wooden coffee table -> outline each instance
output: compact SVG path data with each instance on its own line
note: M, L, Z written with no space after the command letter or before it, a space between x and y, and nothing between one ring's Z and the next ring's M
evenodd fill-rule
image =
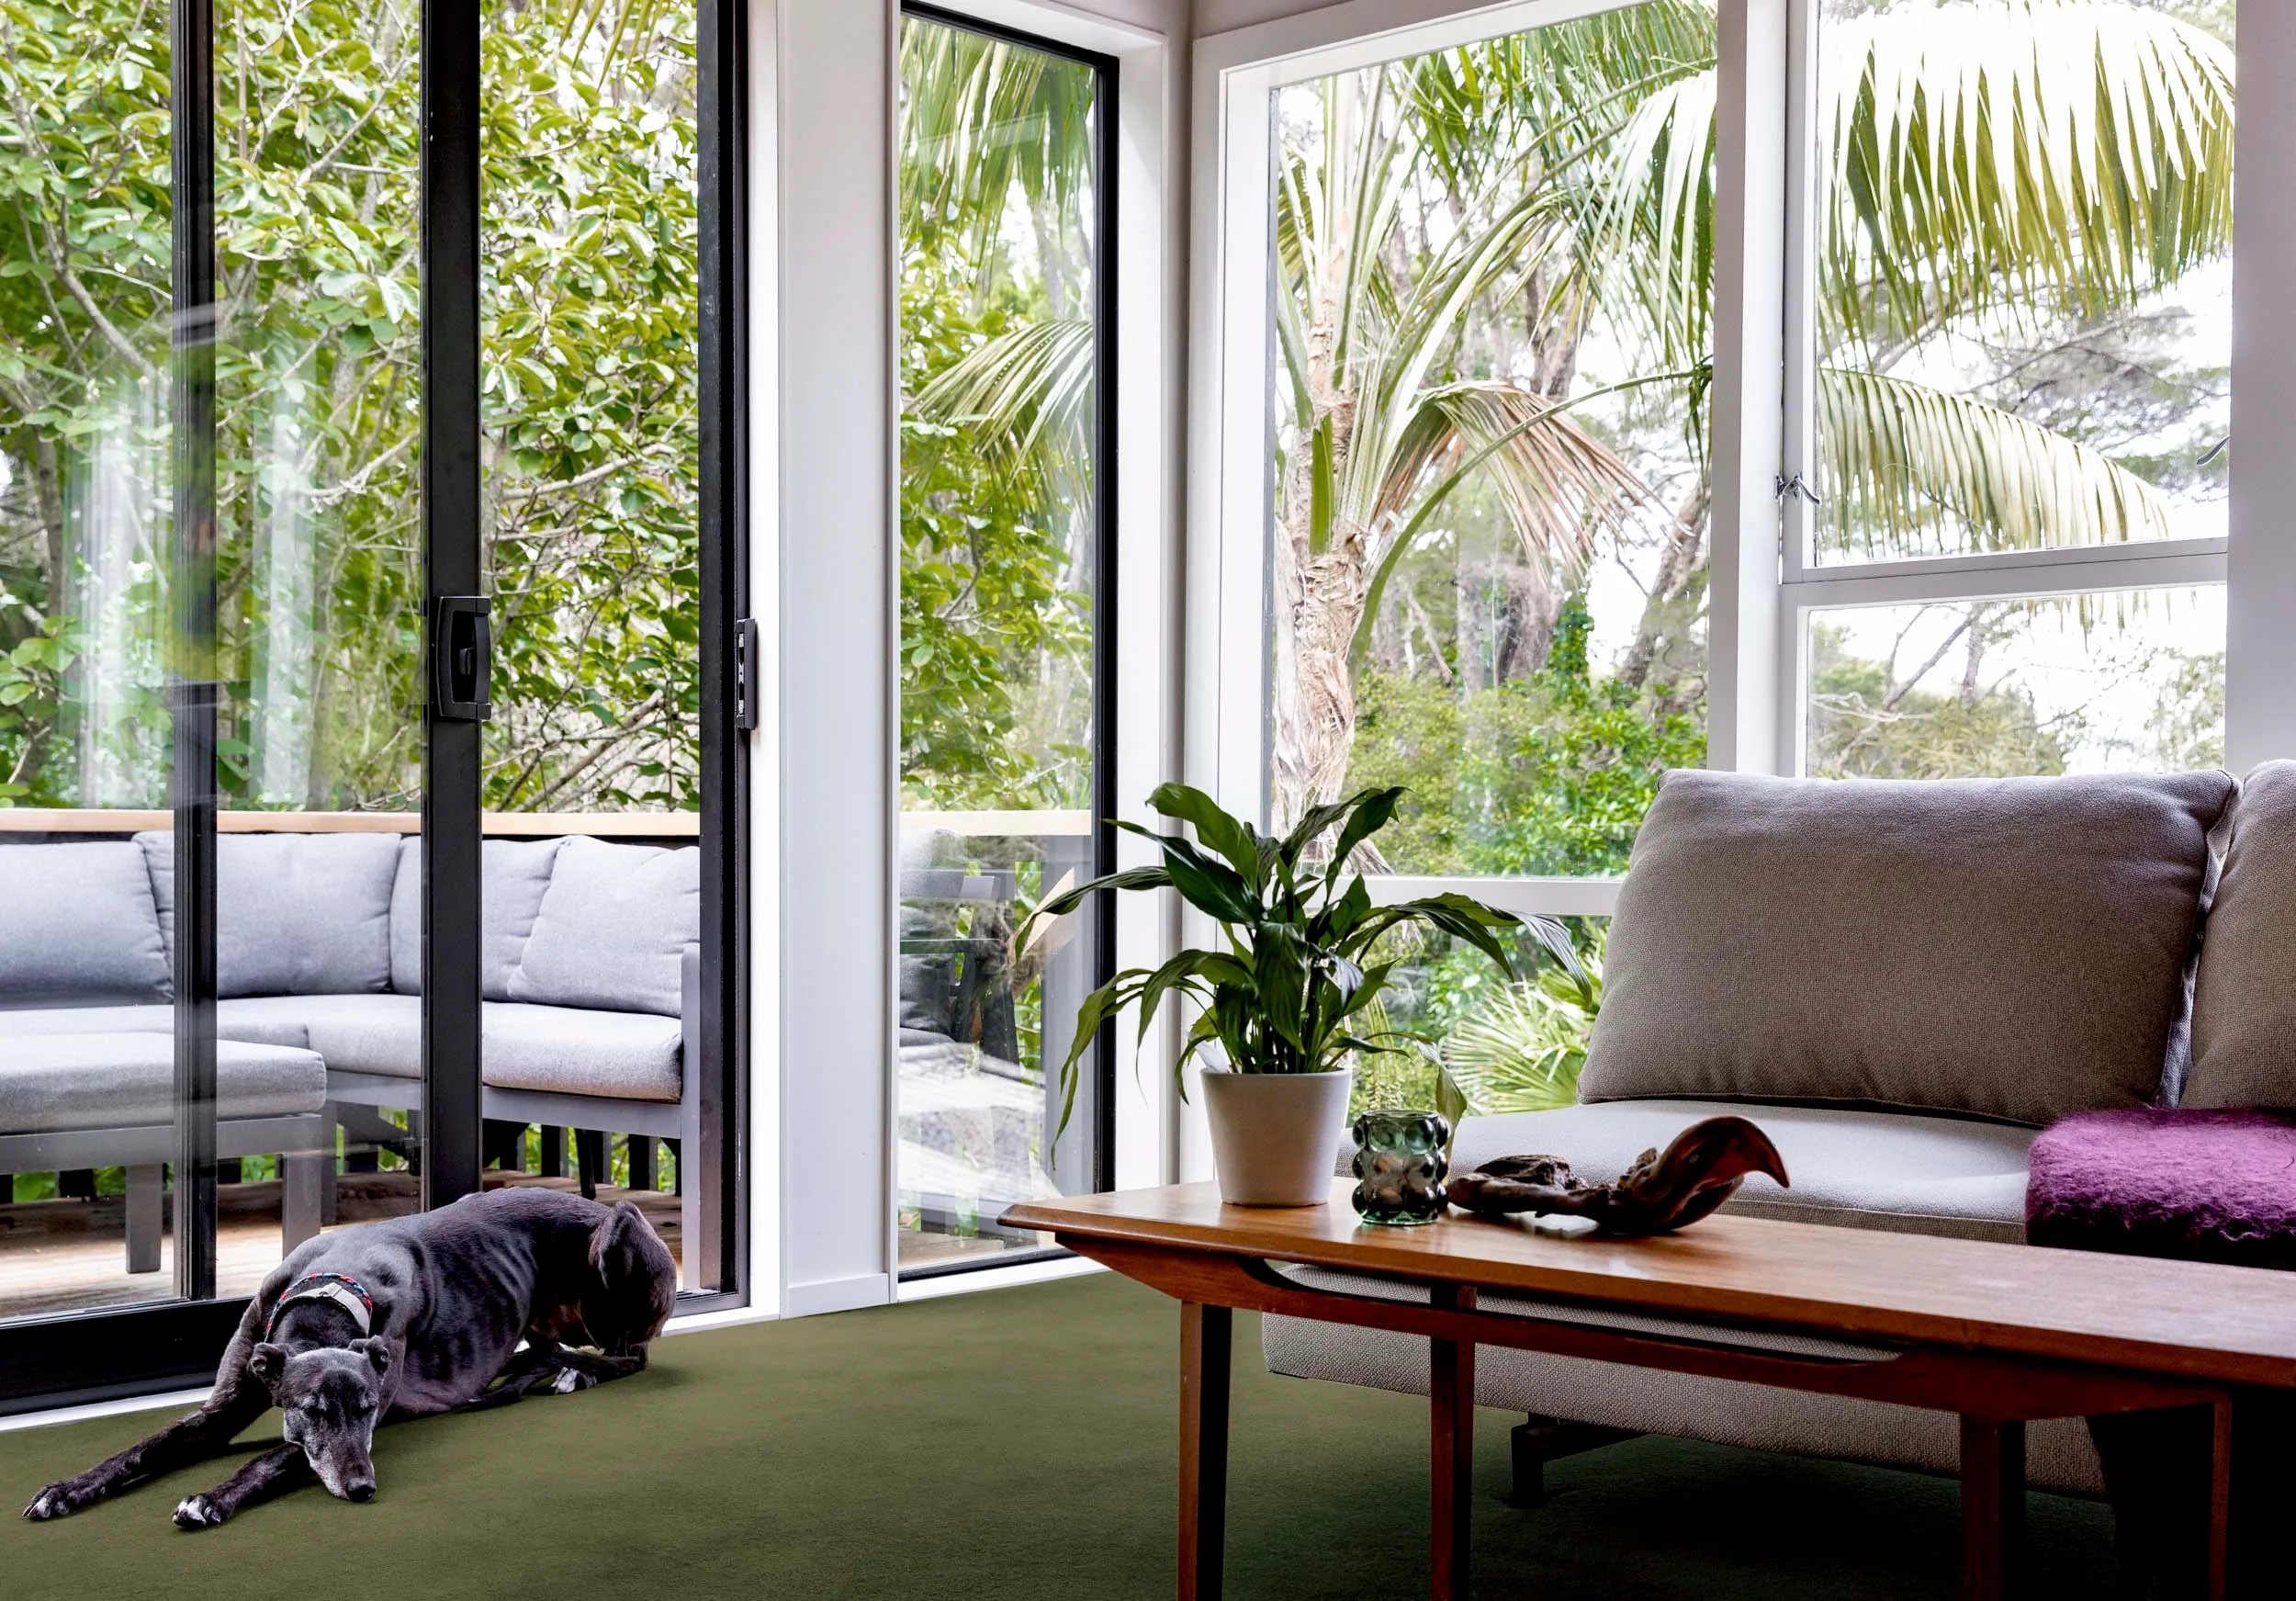
M1467 1596L1476 1347L1508 1347L1954 1412L1961 1416L1964 1595L1988 1600L2012 1593L2022 1514L2024 1425L2031 1420L2189 1405L2212 1408L2212 1443L2205 1526L2188 1531L2188 1585L2193 1595L2222 1595L2230 1459L2230 1390L2237 1385L2296 1388L2296 1275L1718 1215L1678 1235L1639 1241L1563 1235L1458 1214L1415 1230L1359 1227L1340 1179L1326 1207L1271 1210L1224 1206L1208 1183L1024 1203L1005 1213L1005 1226L1051 1232L1064 1246L1175 1297L1181 1304L1180 1597L1211 1599L1221 1593L1232 1310L1252 1310L1424 1336L1431 1341L1432 1593L1442 1601ZM1284 1263L1381 1276L1424 1288L1425 1300L1397 1301L1304 1285L1278 1271ZM1748 1335L1830 1337L1877 1349L1817 1356L1747 1347ZM1483 1291L1546 1301L1554 1316L1478 1309ZM1585 1322L1590 1313L1666 1318L1660 1329Z

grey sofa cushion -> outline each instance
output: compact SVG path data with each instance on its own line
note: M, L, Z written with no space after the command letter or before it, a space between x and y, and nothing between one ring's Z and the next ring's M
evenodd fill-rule
M2296 761L2264 763L2246 775L2234 807L2223 867L2207 921L2196 978L2192 1027L2192 1061L2180 1100L2184 1106L2296 1109Z
M224 998L384 991L390 981L390 906L401 840L397 834L224 835L218 840L218 991ZM172 942L174 928L173 835L160 831L136 836L149 857L162 928Z
M482 1076L489 1086L645 1100L675 1101L680 1098L681 1028L678 1020L651 1015L487 1001L482 1009ZM421 1072L421 1000L416 997L349 995L306 1000L310 1044L333 1070L419 1079Z
M681 1089L681 1030L679 1020L636 1012L589 1010L552 1006L490 1002L484 1009L484 1081L491 1087L664 1102L677 1102Z
M132 1006L56 1007L0 1011L0 1041L22 1036L98 1033L156 1033L173 1036L174 1012L171 1004Z
M534 928L507 988L512 1000L678 1017L681 1007L681 954L699 939L698 850L612 844L579 836L568 840L557 856Z
M145 853L128 840L8 845L0 848L0 1005L17 1007L164 1000L171 995L171 973Z
M2211 864L2207 839L2235 789L2223 772L1936 782L1815 781L1679 771L1668 774L1635 845L1608 943L1604 1000L1580 1086L1582 1100L1668 1097L1838 1102L1948 1110L2041 1125L2074 1111L2144 1105L2155 1097L2184 1007L2186 964Z
M174 1044L170 1035L137 1032L48 1035L13 1039L0 1052L0 1133L26 1133L165 1124L174 1120ZM228 1042L218 1044L218 1116L235 1119L316 1112L325 1099L325 1070L321 1059L310 1052Z
M482 992L488 999L509 1000L509 987L550 881L552 864L565 840L556 838L537 840L488 840L482 843ZM422 992L421 838L413 835L405 839L393 892L391 916L391 988L400 994L418 995Z
M1795 1221L2021 1243L2029 1151L2034 1130L1964 1118L1794 1106L1761 1107L1666 1099L1581 1105L1550 1111L1469 1118L1461 1122L1454 1149L1455 1172L1503 1156L1537 1153L1562 1156L1581 1177L1598 1183L1614 1179L1649 1148L1662 1148L1683 1129L1706 1117L1732 1113L1750 1116L1777 1145L1792 1183L1783 1189L1765 1176L1752 1175L1725 1208L1731 1212Z

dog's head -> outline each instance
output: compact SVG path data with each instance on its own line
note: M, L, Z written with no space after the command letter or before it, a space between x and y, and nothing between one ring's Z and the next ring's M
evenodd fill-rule
M607 1355L626 1356L656 1337L674 1309L677 1287L677 1264L664 1243L634 1202L620 1201L592 1233L588 1255L597 1280L582 1295L581 1321Z
M291 1353L269 1341L256 1346L249 1358L249 1370L264 1383L284 1415L284 1438L303 1450L318 1478L332 1495L359 1503L372 1498L376 1486L371 1457L372 1437L383 1405L383 1381L393 1359L383 1338L357 1338L345 1347L326 1347Z

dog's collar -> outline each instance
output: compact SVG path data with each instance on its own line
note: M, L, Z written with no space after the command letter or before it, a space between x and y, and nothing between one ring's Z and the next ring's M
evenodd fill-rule
M355 1319L362 1337L371 1333L374 1306L373 1298L364 1287L349 1276L336 1273L318 1273L305 1276L290 1284L278 1300L265 1324L264 1337L267 1342L276 1323L292 1302L319 1300L330 1302L342 1307Z

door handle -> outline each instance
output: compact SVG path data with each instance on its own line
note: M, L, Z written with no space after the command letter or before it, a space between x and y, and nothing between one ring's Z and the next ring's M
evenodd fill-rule
M432 715L439 721L484 722L490 717L491 705L488 697L490 674L490 603L486 596L447 596L435 598L432 631Z

